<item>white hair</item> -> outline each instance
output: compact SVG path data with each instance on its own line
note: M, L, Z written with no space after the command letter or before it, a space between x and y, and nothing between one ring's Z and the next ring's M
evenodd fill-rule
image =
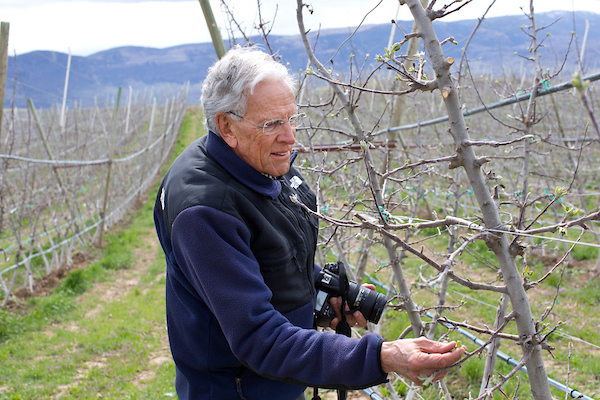
M216 130L215 117L218 112L233 112L239 115L244 115L247 110L247 96L252 94L256 86L263 81L271 81L282 82L288 85L293 91L295 87L295 80L286 67L276 61L269 55L259 50L254 50L248 47L244 48L237 46L230 50L210 68L208 74L203 83L202 88L201 102L205 118L205 128L219 135L221 134Z

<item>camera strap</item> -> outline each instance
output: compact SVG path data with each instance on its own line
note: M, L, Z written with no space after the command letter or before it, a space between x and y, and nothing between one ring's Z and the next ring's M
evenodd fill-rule
M339 292L341 293L342 301L340 311L341 309L342 320L336 325L336 334L342 334L348 337L351 337L351 328L346 319L345 307L348 301L348 294L350 287L349 281L345 269L344 263L338 261L339 275ZM338 400L346 400L347 396L347 390L337 390L338 396ZM318 400L322 399L318 395L318 390L315 386L313 400Z
M346 316L345 309L348 302L349 281L346 273L344 264L342 262L338 262L339 272L339 292L341 293L342 301L340 308L342 317L342 320L338 324L336 328L336 333L346 335L344 336L351 337L351 328L346 320Z
M351 328L346 319L346 315L345 310L348 299L349 285L349 281L346 273L344 264L342 262L338 262L339 272L339 290L341 294L342 300L341 306L340 311L341 309L342 320L337 324L336 329L336 334L342 334L348 337L352 336L351 335ZM347 395L346 390L338 390L338 400L345 400Z

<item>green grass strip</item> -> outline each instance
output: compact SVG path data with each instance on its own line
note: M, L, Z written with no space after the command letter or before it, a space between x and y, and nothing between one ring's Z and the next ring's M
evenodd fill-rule
M131 399L161 399L176 398L174 383L175 372L168 345L166 327L164 297L165 271L164 257L154 231L152 209L160 176L140 208L131 214L121 226L108 234L103 249L95 249L87 256L93 258L87 267L72 270L49 295L32 297L22 302L16 308L0 310L0 399ZM198 108L189 108L172 154L171 161L190 143L203 133Z

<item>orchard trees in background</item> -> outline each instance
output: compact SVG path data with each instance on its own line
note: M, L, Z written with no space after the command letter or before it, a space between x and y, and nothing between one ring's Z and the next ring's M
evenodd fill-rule
M85 109L78 105L64 115L57 109L37 110L30 98L28 109L12 108L4 117L5 127L0 166L0 250L4 263L0 268L0 307L5 307L15 299L23 299L38 291L43 279L51 280L61 276L71 267L75 258L84 256L91 246L102 245L103 231L122 220L155 180L158 171L174 143L186 111L187 87L162 101L158 95L137 93L130 88L128 101L119 108L121 89L114 104ZM60 121L67 121L61 127Z
M401 0L414 17L413 32L397 30L402 37L366 60L352 59L350 70L336 70L335 53L330 60L319 60L313 50L320 45L318 33L308 34L304 22L312 6L297 0L297 18L309 65L300 80L298 103L310 117L310 123L298 130L296 147L302 152L299 165L317 193L319 204L317 213L322 222L318 262L341 260L354 267L353 276L357 281L374 280L386 286L390 299L387 319L370 330L385 330L404 314L409 318L400 337L425 335L442 340L463 328L484 338L459 364L464 365L473 357L487 355L479 386L468 390L438 382L435 392L441 397L478 395L482 399L511 390L529 391L535 400L552 398L544 360L553 351L552 335L561 324L552 312L562 295L561 282L568 264L576 251L590 251L589 279L596 279L600 269L597 252L600 195L597 162L600 151L600 138L594 112L594 96L581 68L573 83L577 94L547 90L573 72L564 70L564 64L544 66L538 54L546 39L543 28L536 25L533 1L524 12L530 23L522 28L529 52L521 55L530 63L518 76L491 77L471 75L472 58L465 43L458 70L454 59L444 56L444 46L453 46L454 38L436 38L435 21L469 6L470 1L455 1L440 7L435 1ZM495 363L500 343L522 360L508 373L499 373ZM518 96L527 100L467 118L468 110ZM490 316L456 297L457 293L469 300L497 302L497 310ZM531 297L541 298L536 289L552 279L554 290L542 304L532 304ZM528 384L510 382L522 365L527 367ZM260 35L274 54L277 50L268 42L269 30L259 14ZM227 7L232 38L239 27L233 8ZM448 121L433 125L424 122L446 115ZM393 399L399 390L397 382L387 388ZM536 266L539 259L552 260L545 268ZM409 398L419 389L410 387ZM412 129L404 129L397 124L412 125ZM572 48L579 44L573 36ZM516 343L521 351L513 352Z

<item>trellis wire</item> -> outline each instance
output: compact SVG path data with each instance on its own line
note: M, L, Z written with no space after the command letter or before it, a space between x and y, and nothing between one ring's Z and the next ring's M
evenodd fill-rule
M32 106L28 116L16 109L8 113L11 118L3 124L7 132L0 157L0 199L2 207L0 214L0 254L4 254L4 265L0 266L0 287L4 293L2 307L7 304L17 289L34 290L35 280L70 263L74 251L84 251L100 237L102 224L107 229L122 218L135 201L152 183L174 142L185 112L188 85L178 95L165 100L164 107L156 107L156 96L151 97L149 106L143 97L132 109L130 92L126 113L111 105L84 110L74 107L68 114L64 127L57 123L56 110L46 110L39 113L39 121L34 121L36 110ZM70 159L43 158L46 154L38 139L35 129L45 133L41 140L47 140L48 152L72 157ZM108 173L102 168L112 164L113 171L106 203L106 214L103 218L101 212ZM111 144L106 126L112 126L116 133ZM63 209L66 201L72 202L72 212ZM114 157L103 153L114 145ZM110 124L103 122L103 115Z
M531 92L522 92L513 97L508 98L495 103L478 107L470 110L465 108L463 111L463 116L468 116L473 115L512 104L528 100L531 96ZM387 133L392 132L414 129L421 127L438 124L439 123L448 121L448 116L441 117L422 122L415 123L401 126L388 128L372 133L372 136L376 136ZM574 87L572 82L568 81L558 85L541 88L537 91L537 96L539 97L565 90L571 89ZM600 71L581 78L584 81L594 82L600 79ZM591 141L595 139L587 139Z
M593 400L594 399L582 393L577 390L549 377L550 385L564 392L569 396L576 399ZM459 327L453 327L457 332L468 338L478 345L482 347L486 342L480 339L466 330ZM512 357L498 350L498 357L510 365L514 367L518 366L519 363ZM370 282L379 286L385 290L389 290L388 286L369 274L365 274ZM370 388L364 390L365 393L373 398L379 399L379 397L373 397L374 392ZM424 313L430 318L434 318L433 314L429 312ZM523 372L527 371L526 367L524 365L519 369ZM575 338L587 344L587 342L575 337ZM350 265L351 270L354 266ZM495 306L487 305L493 308ZM489 349L489 345L485 347ZM444 322L440 322L440 323L444 324Z

